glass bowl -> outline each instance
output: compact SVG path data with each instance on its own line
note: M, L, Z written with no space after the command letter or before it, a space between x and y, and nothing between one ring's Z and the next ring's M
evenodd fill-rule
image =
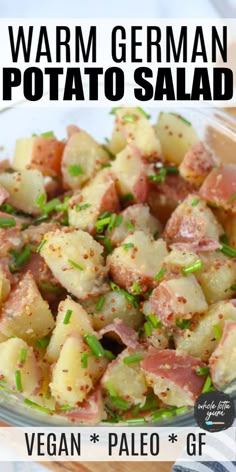
M59 108L28 108L19 104L15 107L0 110L0 160L12 157L15 141L18 137L27 137L34 133L41 133L46 131L53 130L56 136L62 140L67 135L65 129L68 124L75 124L86 130L96 139L104 142L104 137L111 134L114 118L109 113L110 109L100 108L71 108L67 107ZM207 144L208 148L224 162L236 162L236 118L221 110L212 108L185 108L176 111L187 118L197 130L199 138ZM0 393L0 420L10 425L21 426L70 426L73 424L63 417L46 415L23 405L18 397ZM186 413L166 420L150 423L150 425L167 426L194 426L195 422L192 410ZM161 108L145 108L154 122ZM236 381L227 389L236 402Z

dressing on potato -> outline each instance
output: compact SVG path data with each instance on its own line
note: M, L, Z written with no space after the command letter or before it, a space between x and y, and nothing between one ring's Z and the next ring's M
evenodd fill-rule
M175 113L161 113L154 126L141 108L114 108L115 121L111 139L105 144L98 143L85 131L73 125L67 126L67 140L61 142L51 132L17 140L11 169L1 166L0 177L0 357L0 389L7 394L17 394L22 403L45 414L62 416L75 423L123 422L142 423L164 419L189 410L202 391L222 388L235 379L236 305L236 164L222 165L199 138L190 121Z

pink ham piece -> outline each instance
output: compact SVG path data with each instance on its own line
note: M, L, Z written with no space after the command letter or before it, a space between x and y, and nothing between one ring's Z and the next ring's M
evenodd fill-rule
M182 251L186 250L187 251L193 251L199 253L199 252L203 252L214 251L221 248L222 246L220 243L212 238L203 238L202 240L198 242L174 243L170 245L171 250L172 249L176 249Z
M198 217L178 214L179 213L175 212L167 223L164 233L164 236L168 239L172 241L184 242L193 242L200 241L204 237L206 229L206 223L203 218Z
M206 376L198 376L195 369L206 366L202 361L187 354L182 352L169 349L162 350L158 350L154 347L150 347L146 357L141 363L141 368L146 377L148 385L152 387L156 395L168 405L181 406L194 405L194 402L201 392Z
M220 206L227 210L231 210L236 213L236 198L233 197L236 191L236 164L228 164L211 171L212 172L208 175L200 189L199 194L202 198L218 206Z
M235 368L236 364L236 320L225 320L224 326L223 333L218 345L212 354L209 360L209 364L210 368L211 376L213 383L219 389L236 379L236 372Z
M197 186L202 184L204 180L215 165L216 163L210 153L205 147L202 142L197 142L199 143L194 144L191 149L187 152L182 161L179 167L179 170L182 177L191 183L195 184Z
M82 423L94 425L99 423L103 419L104 415L101 389L102 388L98 387L76 410L64 412L60 412L60 415L66 416L71 422L76 423Z
M2 205L7 198L9 198L10 195L8 191L1 185L0 186L0 205Z
M112 323L103 328L99 331L99 336L101 337L108 333L115 333L120 339L124 345L131 348L136 349L138 345L138 335L136 331L135 331L130 327L126 325L126 323L121 320L117 318Z

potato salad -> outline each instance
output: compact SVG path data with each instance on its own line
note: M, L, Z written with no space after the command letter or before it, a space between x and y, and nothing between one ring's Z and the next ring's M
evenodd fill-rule
M116 423L139 424L166 420L189 411L200 394L216 389L223 389L236 378L236 163L222 163L199 138L191 123L177 113L161 112L154 125L143 108L113 108L114 124L112 135L104 139L104 144L96 142L87 132L74 125L67 126L67 139L59 141L51 131L16 140L13 160L0 162L0 389L4 395L17 397L25 408L34 409L45 415L67 418L69 422L80 424Z

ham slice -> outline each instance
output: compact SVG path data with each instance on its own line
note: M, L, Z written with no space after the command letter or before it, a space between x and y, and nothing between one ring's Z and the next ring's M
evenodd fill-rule
M135 349L138 345L138 333L135 331L124 322L116 317L112 323L106 326L99 331L99 336L101 337L106 334L109 333L115 333L120 339L125 346Z
M205 365L202 361L185 353L169 349L162 350L158 350L151 346L147 354L147 355L141 363L141 368L146 377L148 385L152 387L156 395L160 397L166 404L173 405L178 407L188 405L194 405L194 402L201 392L206 376L197 376L196 369Z

